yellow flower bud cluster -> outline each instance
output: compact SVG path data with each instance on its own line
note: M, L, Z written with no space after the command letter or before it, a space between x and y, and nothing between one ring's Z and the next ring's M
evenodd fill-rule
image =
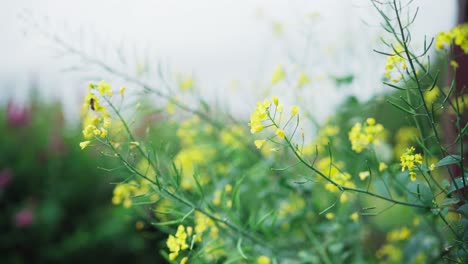
M412 147L406 150L406 151L400 158L402 170L403 171L406 169L408 169L410 177L411 177L411 181L415 181L416 179L416 173L414 170L418 164L421 165L423 161L422 162L423 159L421 154L415 154L415 149L416 148Z
M461 48L465 54L468 54L468 23L467 23L456 26L452 30L444 32L440 32L436 37L435 42L435 47L440 50L445 48L445 47L450 45L453 43Z
M381 140L385 138L385 132L384 128L381 124L377 123L374 118L368 118L364 124L360 123L356 123L352 128L349 133L349 139L352 145L352 149L357 153L361 152L370 144L378 144Z

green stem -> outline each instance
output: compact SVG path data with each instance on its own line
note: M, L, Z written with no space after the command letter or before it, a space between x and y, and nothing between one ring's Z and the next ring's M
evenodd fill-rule
M435 120L429 111L428 106L425 100L422 87L419 79L417 75L416 70L408 46L403 27L401 21L400 15L398 10L396 0L393 0L393 3L398 24L401 36L401 43L405 51L406 56L411 68L411 73L412 73L418 89L417 89L421 100L422 100L424 110L430 124L436 140L438 145L441 149L444 154L444 149L441 142L437 129L435 125ZM454 178L452 176L452 181L457 189L458 190L459 188ZM463 182L464 186L466 186L465 178L462 174ZM464 193L461 194L465 197Z

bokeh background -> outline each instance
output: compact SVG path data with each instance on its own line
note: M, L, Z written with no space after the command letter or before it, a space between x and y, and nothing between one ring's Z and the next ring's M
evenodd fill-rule
M204 96L213 102L217 100L229 106L230 110L245 114L258 99L259 95L251 92L267 86L276 65L307 67L313 80L309 98L324 96L329 100L315 100L312 104L318 116L326 117L348 94L359 95L362 100L384 90L380 80L383 71L384 57L371 52L378 44L383 31L379 28L380 19L369 1L361 0L268 1L264 0L244 1L144 1L107 0L97 1L21 0L4 2L0 10L2 41L0 69L0 100L4 103L11 97L24 102L32 83L39 86L43 97L60 101L65 105L66 119L75 119L77 106L82 102L76 98L83 93L83 87L89 80L86 75L66 71L76 64L57 50L57 44L39 34L32 24L37 23L49 33L58 34L70 43L85 42L83 50L92 54L96 52L108 62L113 51L122 48L134 65L133 73L146 61L151 65L162 64L170 68L173 73L193 74ZM413 43L422 46L424 35L431 37L440 31L450 29L456 22L457 1L418 1L412 4L421 8L413 28ZM333 77L354 75L354 81L345 89L337 90ZM277 91L287 95L288 86L279 86Z

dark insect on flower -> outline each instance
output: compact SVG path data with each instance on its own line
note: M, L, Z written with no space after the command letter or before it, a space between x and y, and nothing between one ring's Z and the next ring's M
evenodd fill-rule
M95 110L95 104L94 106L95 101L94 98L91 98L89 102L90 106L90 107L94 112Z

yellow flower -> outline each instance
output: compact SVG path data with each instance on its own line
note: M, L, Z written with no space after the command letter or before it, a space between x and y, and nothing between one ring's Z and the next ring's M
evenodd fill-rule
M273 96L272 99L275 106L278 106L279 100L277 96Z
M284 109L284 105L280 103L277 108L278 113L281 113L279 114L283 113Z
M440 90L438 86L436 86L430 90L424 92L424 98L426 102L428 105L432 105L435 101L439 95L440 94L439 90Z
M267 140L255 140L254 143L257 149L259 149L263 146L266 141Z
M119 93L122 95L120 96L124 96L124 95L126 88L125 86L122 86L119 91Z
M175 236L173 235L169 235L166 244L170 252L169 257L171 261L175 260L179 254L179 252L183 250L188 249L188 244L186 243L187 235L187 234L183 225L179 225L176 232Z
M83 150L85 148L92 142L90 141L82 141L84 142L80 142L80 144L79 144L81 149Z
M387 240L391 242L401 241L404 240L408 239L411 234L411 233L410 229L406 227L404 227L397 229L393 230L387 234Z
M407 66L403 57L403 53L404 49L401 45L396 45L395 50L397 53L388 57L387 60L385 67L385 77L396 83L403 79L403 76L399 73L400 69L400 68L404 70L408 67Z
M285 138L285 134L284 130L283 130L279 128L276 130L276 134L279 138L283 139Z
M103 139L104 138L108 135L108 131L104 128L101 128L100 135Z
M140 143L136 141L132 141L134 142L130 142L130 144L136 146L140 146Z
M85 139L89 139L95 136L100 136L103 138L107 136L107 129L103 129L110 127L111 120L110 115L106 108L102 106L99 99L95 93L91 90L96 87L94 84L90 84L90 87L92 87L85 96L84 103L82 107L83 111L83 128L84 128L82 132ZM106 94L110 95L110 86L102 80L97 86L100 93Z
M330 220L334 219L334 214L332 213L327 213L325 216L326 219Z
M355 222L357 222L358 218L359 220L359 214L357 212L353 212L355 213L351 214L350 219Z
M402 257L403 257L402 252L399 248L394 245L390 244L386 244L377 250L376 255L379 259L387 261L384 263L401 263Z
M267 99L262 102L258 102L256 107L253 113L251 114L249 126L251 127L251 133L253 134L262 131L264 127L262 123L262 121L264 121L268 119L268 115L267 113L271 104L271 102Z
M262 255L263 256L259 256L257 259L257 264L269 264L270 262L270 258L266 256Z
M273 73L273 75L271 81L272 84L275 84L279 82L285 78L285 73L282 66L280 65L278 65L275 69Z
M380 162L379 165L379 171L381 172L389 167L385 164L386 163Z
M385 138L385 132L384 127L380 124L376 123L375 118L368 118L365 124L357 123L353 126L348 134L349 139L352 145L352 149L357 153L361 152L370 144L378 144L381 140Z
M430 172L431 171L434 171L435 167L435 164L432 163L429 167Z
M214 195L212 202L214 205L219 206L221 203L221 191L217 190L216 192L215 190L213 197Z
M193 85L193 80L191 79L186 79L182 81L181 81L180 85L182 90L186 90L190 89Z
M183 257L180 262L180 264L186 264L188 261L188 257Z
M227 193L231 192L233 187L232 186L231 184L226 184L225 187L225 192Z
M294 116L299 113L299 107L295 105L296 106L293 106L291 111L292 115L293 116Z
M422 163L422 159L423 159L421 154L415 154L415 149L416 148L412 147L407 149L405 153L400 157L402 172L406 169L408 169L411 180L414 181L416 180L416 172L414 172L414 170L418 164L421 165Z
M310 83L310 79L309 78L305 73L306 72L302 72L299 74L298 83L298 87L301 88L306 85Z
M101 95L105 95L107 94L110 98L112 95L112 93L110 85L105 81L103 79L102 81L98 83L98 85L97 89Z
M370 176L370 172L368 171L363 171L359 173L359 176L361 180L365 180L366 178Z
M455 43L455 45L460 46L464 53L467 54L468 52L468 23L464 23L466 24L459 25L455 27L451 30L446 32L440 32L436 37L435 45L436 49L444 49L446 45L447 46L449 46L453 44L451 43Z
M455 60L451 60L451 62L450 63L453 68L453 69L457 69L459 66L459 65Z

